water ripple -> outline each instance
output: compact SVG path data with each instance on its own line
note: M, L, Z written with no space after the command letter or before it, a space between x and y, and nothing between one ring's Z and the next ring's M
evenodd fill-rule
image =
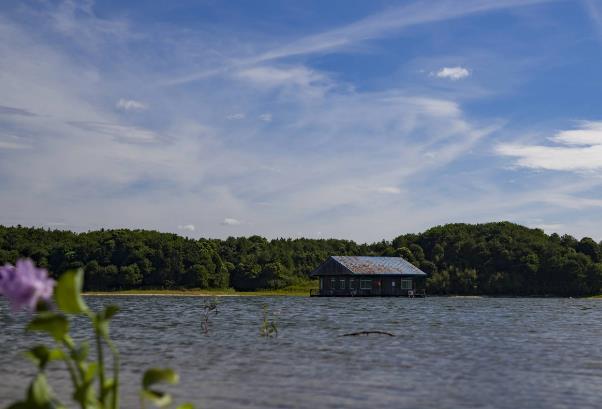
M220 299L218 315L212 315L210 334L204 334L201 327L203 299L187 297L94 297L87 300L94 307L109 303L119 304L122 310L113 323L112 334L123 355L125 408L137 407L136 390L142 371L149 366L171 366L181 373L182 383L173 389L179 400L190 400L205 408L438 408L599 408L602 388L602 306L599 300L472 298L382 299L332 299L284 297L236 297ZM0 406L20 397L34 369L22 358L21 350L44 339L36 334L24 336L23 321L27 316L11 318L5 304L0 304L1 343L4 351L0 356ZM259 335L263 304L267 304L278 324L279 336L275 339L263 339ZM56 362L51 369L54 386L60 391L68 388L68 378ZM378 330L394 333L396 337L378 336L339 337L347 332ZM90 335L89 325L82 318L73 323L76 340Z

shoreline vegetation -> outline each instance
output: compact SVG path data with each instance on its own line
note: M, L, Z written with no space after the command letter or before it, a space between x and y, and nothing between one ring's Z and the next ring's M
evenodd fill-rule
M83 293L84 296L99 296L103 297L120 296L142 296L165 297L269 297L273 296L296 297L309 297L309 290L295 289L266 290L250 291L239 291L231 289L210 289L206 290L200 289L167 290L161 289L156 290L148 289L107 291L92 291ZM428 295L427 293L427 297L442 297L466 299L497 298L565 298L602 300L602 294L597 295L574 297L567 296L545 295L537 296L503 295L489 295L485 294L479 295L456 295L452 294L444 295L438 294ZM378 297L355 297L358 298L380 298ZM403 297L391 297L394 298L405 298Z
M54 279L68 270L83 269L85 277L84 292L91 293L123 291L148 293L146 289L166 291L195 291L199 294L244 294L248 295L289 294L309 292L310 273L331 255L401 257L427 273L425 288L429 295L545 296L580 297L602 294L602 244L587 237L578 239L569 235L547 234L542 229L530 228L508 222L493 222L481 224L456 223L433 227L421 233L411 233L369 244L339 239L280 238L271 240L258 236L221 239L192 238L156 231L123 229L76 232L17 226L10 227L0 226L0 265L12 263L21 258L30 258L39 267L47 269Z
M85 296L177 296L200 297L227 297L250 296L309 296L310 290L318 288L318 282L311 281L304 285L296 285L274 290L240 291L233 288L221 289L137 289L109 291L90 291L82 293Z

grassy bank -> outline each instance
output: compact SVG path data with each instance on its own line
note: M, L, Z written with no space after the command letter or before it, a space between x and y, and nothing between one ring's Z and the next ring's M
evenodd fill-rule
M218 289L144 289L117 291L109 291L103 292L95 291L83 293L84 295L91 296L170 296L260 296L309 296L310 289L317 288L317 282L310 281L310 282L295 285L276 290L239 291L232 288Z

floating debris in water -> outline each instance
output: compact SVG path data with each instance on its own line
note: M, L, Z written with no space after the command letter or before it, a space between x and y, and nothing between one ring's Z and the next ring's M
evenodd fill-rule
M342 337L345 336L353 336L372 335L385 335L393 337L396 335L394 334L389 332L381 331L358 331L360 332L356 332L339 335Z

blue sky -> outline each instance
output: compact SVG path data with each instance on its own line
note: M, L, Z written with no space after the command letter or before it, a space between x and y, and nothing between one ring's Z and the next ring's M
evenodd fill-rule
M332 237L371 242L449 222L481 222L507 220L552 232L602 238L602 0L567 1L523 0L341 1L8 1L0 3L0 223L78 230L122 227L156 229L197 237L221 237L258 234L270 237Z

